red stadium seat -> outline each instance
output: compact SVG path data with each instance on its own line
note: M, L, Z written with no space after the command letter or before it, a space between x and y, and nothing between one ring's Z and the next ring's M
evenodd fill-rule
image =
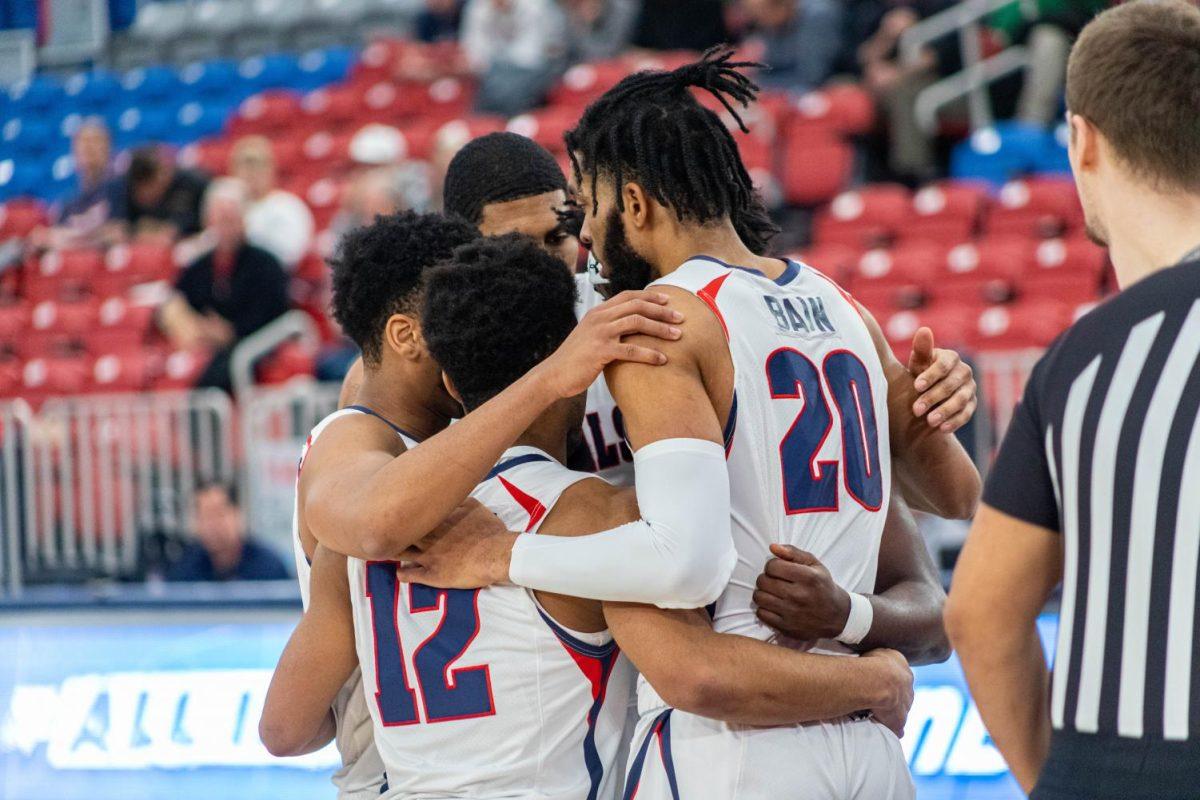
M1046 240L1037 245L1033 274L1043 274L1051 272L1068 273L1080 276L1089 276L1098 279L1104 273L1107 257L1105 250L1082 237Z
M173 279L178 270L170 247L144 242L135 242L127 245L117 245L109 249L104 259L104 269L92 280L90 288L95 296L106 297L124 293L130 287L138 284Z
M566 153L564 134L578 122L578 111L570 108L549 108L512 118L507 125L507 130L528 137L555 154Z
M814 239L821 244L840 243L856 247L876 247L887 244L908 217L911 195L906 188L897 184L879 183L841 193L827 206L818 211L814 220Z
M328 130L335 127L344 127L357 119L359 111L361 89L355 85L343 84L314 90L303 97L300 102L300 114L312 124L320 126L319 130Z
M958 305L947 306L936 305L916 310L903 310L881 315L877 317L885 336L900 360L906 363L910 355L912 338L920 327L928 327L934 332L935 342L940 346L960 348L966 343L978 313L978 308Z
M987 231L992 234L1016 234L1041 237L1057 236L1079 225L1082 219L1082 210L1073 182L1067 178L1035 177L1009 182L1003 186L987 218Z
M817 244L806 249L799 254L799 260L814 267L837 281L850 280L861 252L855 248L836 243L830 244Z
M614 60L574 66L565 73L560 82L551 89L548 99L550 105L568 107L579 111L596 99L630 73L630 67L622 61Z
M228 170L229 158L232 147L232 140L222 137L200 140L184 146L180 150L177 156L177 162L183 167L201 170L214 175L225 174Z
M45 397L51 395L69 395L81 393L88 383L91 367L90 359L82 356L67 357L37 358L26 361L22 367L21 384L22 394Z
M305 191L302 197L308 205L313 214L315 224L317 229L326 229L339 209L344 187L342 183L332 178L322 178L311 184Z
M22 375L23 375L23 363L16 358L0 354L0 397L13 397L20 396L24 390Z
M48 216L45 208L41 201L30 198L16 198L0 205L0 241L12 238L22 238L26 236L35 228L48 222Z
M150 380L150 365L145 353L139 350L120 354L108 353L97 356L94 362L88 388L92 391L103 392L127 392L144 390Z
M61 303L46 299L36 304L30 309L30 327L18 341L18 350L24 358L46 357L67 353L78 348L96 327L98 309L96 303L87 301L70 303Z
M28 331L30 316L29 306L25 301L12 304L0 306L0 355L15 352L19 341Z
M232 137L239 137L252 134L270 135L285 131L293 124L300 112L300 97L293 92L284 90L272 90L251 96L241 103L237 111L227 122L227 130Z
M33 301L77 296L85 291L89 283L103 270L103 257L98 250L81 250L46 251L36 262L27 262L24 267L22 292L25 297Z
M100 302L97 308L97 326L85 339L84 344L87 350L96 355L107 353L118 353L140 349L152 328L156 309L152 306L131 304L125 297L116 296L107 298Z
M158 390L186 389L192 387L203 372L210 359L210 355L200 352L179 350L171 352L164 357L160 374L153 377L152 388Z
M381 38L371 42L362 50L359 58L352 67L352 75L355 82L370 81L392 77L396 63L402 58L404 50L413 45L409 41L401 39Z
M865 134L874 127L875 111L874 102L869 93L860 87L852 84L843 84L808 93L796 100L796 114L792 124L826 126L843 135L851 136Z
M310 135L303 143L301 169L306 170L338 170L350 165L349 145L352 138L352 133L331 134L325 131L319 131Z
M986 190L983 186L969 183L946 181L924 187L913 195L910 213L900 232L902 238L928 239L948 243L956 243L970 239L974 233L987 202Z
M850 146L832 139L820 143L804 138L792 138L790 133L784 144L781 180L785 199L789 205L810 206L828 201L842 191L849 180L853 165L854 153Z
M1034 300L1008 305L997 305L986 308L979 314L970 338L978 350L1002 350L1045 347L1070 324L1073 305L1055 300Z

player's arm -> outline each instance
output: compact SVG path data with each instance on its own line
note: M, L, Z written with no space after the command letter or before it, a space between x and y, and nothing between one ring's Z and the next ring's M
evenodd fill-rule
M1035 622L1062 574L1062 537L1056 532L1012 517L986 505L981 506L956 567L946 610L946 626L959 657L973 697L991 737L1025 792L1031 791L1049 752L1050 733L1048 669Z
M881 542L874 593L865 596L871 607L872 619L864 638L848 646L860 652L881 647L899 650L912 664L937 663L949 658L950 650L943 623L944 592L939 575L912 516L905 503L894 491ZM786 545L772 545L773 557L758 579L754 599L759 619L798 641L838 638L845 630L850 611L850 594L834 582L827 569L813 555Z
M643 362L649 368L666 360L657 345L678 337L678 314L659 292L627 292L591 310L557 351L504 391L445 430L423 442L421 447L389 457L377 447L364 452L354 447L357 434L346 423L333 426L312 446L306 463L321 461L322 467L305 470L321 477L306 487L304 513L307 526L319 542L338 552L365 559L394 559L437 526L462 503L507 447L555 400L582 394L608 364L620 359ZM485 529L499 524L482 514L466 520ZM623 342L621 337L642 333L638 342Z
M704 610L665 610L649 605L603 603L603 617L619 645L665 701L674 708L728 722L760 725L787 724L827 719L866 710L871 712L899 733L912 700L912 674L902 656L894 651L878 651L859 659L803 653L742 636L715 633ZM637 520L639 512L634 491L614 487L600 480L584 480L567 489L543 524L537 536L579 536ZM537 592L540 603L557 619L589 621L594 602Z
M970 369L954 351L935 348L931 331L922 327L914 337L912 358L908 367L898 361L877 322L868 310L858 305L883 365L888 384L888 403L894 480L911 508L947 518L969 520L978 504L981 485L979 474L966 451L951 433L971 418L976 406L976 385Z
M594 599L654 603L664 607L696 608L715 600L728 581L736 558L730 528L729 484L720 424L701 375L701 359L714 352L728 353L717 319L692 295L672 287L663 287L671 308L678 308L684 317L682 339L663 342L636 336L626 340L631 346L659 348L668 358L664 366L654 366L623 362L606 371L607 382L624 415L626 431L634 448L635 480L641 519L592 536L569 538L504 534L443 537L403 556L414 565L400 572L405 580L443 587L469 587L509 581L527 588Z
M270 753L278 757L303 755L321 748L334 737L335 727L332 705L338 693L352 674L357 663L345 557L318 546L313 559L311 578L311 602L284 649L271 680L259 725L259 737Z

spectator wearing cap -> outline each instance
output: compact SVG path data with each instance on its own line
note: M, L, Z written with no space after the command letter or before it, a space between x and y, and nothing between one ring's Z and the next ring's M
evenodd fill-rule
M278 261L271 253L247 242L245 229L246 193L244 185L235 178L223 178L214 181L204 199L205 234L213 243L213 248L186 267L176 283L175 292L159 311L160 325L175 346L181 349L204 348L216 353L196 385L231 390L229 363L231 352L240 340L255 332L288 310L288 278Z
M311 212L299 197L278 187L275 160L272 146L269 140L261 136L248 136L236 141L230 156L230 174L244 182L248 195L245 223L247 240L274 255L285 269L291 271L308 252L312 245L314 230L314 221Z
M125 177L109 185L110 218L120 225L124 236L149 234L170 240L194 235L201 230L201 206L209 181L203 174L187 169L177 168L169 154L161 147L152 145L134 151Z
M752 40L757 40L763 51L760 60L769 67L754 79L765 88L803 93L819 87L829 78L842 47L843 13L839 0L743 0L742 9L752 27Z
M182 553L169 567L165 577L169 581L281 580L290 577L280 556L254 540L247 532L244 515L237 502L235 490L230 485L211 483L199 487L195 492L191 520L193 540L186 544Z
M538 104L565 66L567 33L564 13L554 0L468 0L464 8L461 47L472 72L479 77L480 84L476 102L478 112L511 116L525 112Z

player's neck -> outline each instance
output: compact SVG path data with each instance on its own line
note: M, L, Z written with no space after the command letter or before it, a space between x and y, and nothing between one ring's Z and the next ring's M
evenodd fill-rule
M362 383L355 398L355 404L366 406L393 424L421 439L429 438L447 427L450 420L442 411L423 401L424 394L412 391L413 386L385 366L374 369L364 369Z
M767 258L756 255L746 247L730 221L726 219L722 223L703 225L680 225L676 233L659 247L657 263L661 266L663 276L671 273L690 258L701 255L709 256L729 264L755 269L772 279L779 277L787 265L779 259Z
M1200 196L1193 194L1165 194L1143 191L1133 191L1121 195L1110 216L1116 222L1108 227L1110 253L1119 285L1123 289L1158 271L1175 265L1187 254L1200 246Z
M515 445L533 447L543 451L564 465L567 458L567 439L569 430L578 420L577 415L571 415L568 401L553 405L537 418L532 425L516 439Z

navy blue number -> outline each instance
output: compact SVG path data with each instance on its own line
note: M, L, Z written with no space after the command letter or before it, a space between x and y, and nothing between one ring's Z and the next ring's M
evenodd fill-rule
M861 360L849 351L840 350L829 354L823 364L826 381L839 411L841 422L845 484L849 494L868 510L877 511L882 505L883 487L879 461L877 420L875 415L869 374Z
M366 593L370 603L374 638L375 668L377 683L376 700L382 722L386 727L419 723L415 694L408 684L401 642L396 621L399 588L395 562L368 562L366 574Z
M477 600L478 590L443 590L412 584L410 588L410 613L420 613L442 609L444 614L438 627L414 652L413 662L426 713L426 722L434 722L491 715L494 709L488 666L451 669L451 665L464 653L479 631ZM371 607L377 687L376 699L382 723L388 727L420 723L415 693L408 680L397 622L399 585L394 562L368 562L366 576L366 591ZM440 595L445 595L443 606Z
M803 408L780 444L785 509L789 514L837 510L837 493L838 465L836 461L816 462L816 455L827 437L832 426L832 416L821 386L820 375L815 365L798 350L783 348L772 353L765 364L772 399L804 399Z
M445 598L444 614L438 629L414 651L413 661L422 692L427 721L434 722L494 715L489 669L486 665L452 669L451 665L464 653L480 630L477 603L479 590L441 590L413 583L410 587L410 611L414 613L438 610L440 596Z
M817 456L832 428L832 413L822 385L820 370L805 356L793 348L780 348L767 357L766 372L772 399L804 399L804 406L780 444L784 502L788 514L837 510L839 462L835 461L817 461ZM882 499L882 478L879 467L878 430L868 373L860 360L849 351L836 351L825 358L824 373L841 420L845 481L848 492L868 510L879 510Z

